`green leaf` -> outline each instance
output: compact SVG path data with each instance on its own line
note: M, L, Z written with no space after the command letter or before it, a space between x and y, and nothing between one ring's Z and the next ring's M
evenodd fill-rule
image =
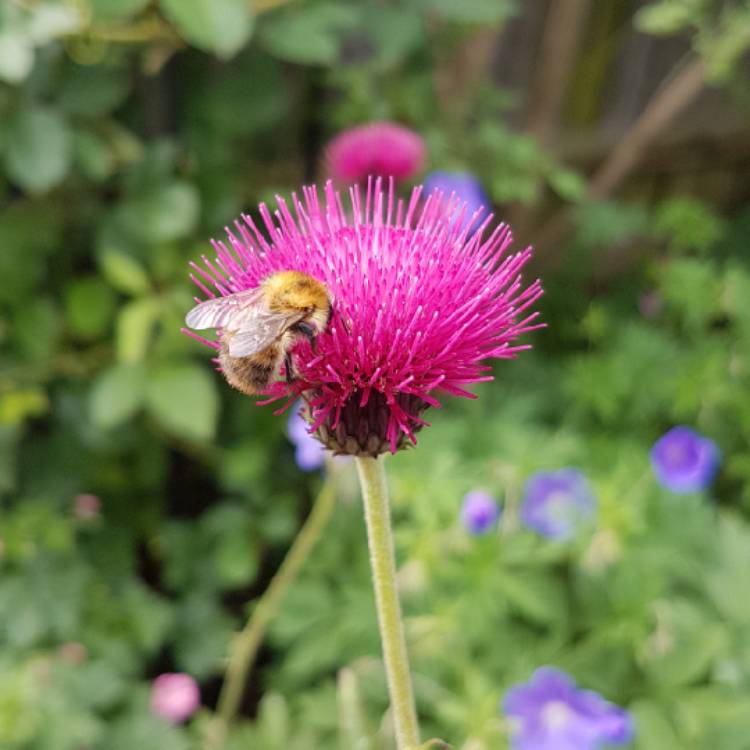
M264 27L263 40L268 50L273 54L285 60L308 65L331 65L338 61L340 50L340 31L354 27L359 17L355 8L343 3L325 3L283 13L268 22Z
M109 286L96 276L90 276L73 281L65 290L65 312L67 324L72 333L82 338L87 339L95 338L105 331L112 317L115 305L114 294Z
M145 398L147 381L143 367L118 365L103 372L96 380L89 395L89 409L92 421L97 426L103 429L110 429L122 423L130 418L139 410Z
M124 364L136 364L145 358L152 336L153 330L161 313L161 306L158 299L151 297L145 297L133 301L127 304L121 309L117 320L116 343L118 361Z
M260 704L257 728L263 739L264 746L271 750L283 750L289 746L291 731L291 718L288 704L283 696L275 692L267 692ZM352 748L357 747L350 744Z
M204 591L196 591L186 598L181 604L175 618L175 654L180 668L200 678L217 670L226 656L227 650L232 634L231 622L216 601Z
M173 365L159 368L153 372L148 384L147 397L149 410L165 429L177 435L188 439L207 440L214 436L219 406L219 401L214 380L204 367L192 365Z
M722 615L729 621L750 623L750 600L747 595L747 577L750 570L750 530L736 515L724 514L719 521L716 545L719 557L718 565L706 577L705 585L709 595Z
M63 81L58 94L58 99L61 109L72 115L95 117L108 113L122 102L129 90L129 76L126 70L96 66L73 66Z
M150 288L149 278L144 268L133 256L112 247L106 247L98 256L99 265L104 276L115 289L128 294L139 295L147 292Z
M648 234L650 226L650 218L648 212L644 207L634 203L623 203L612 201L608 202L583 203L575 208L575 220L578 227L578 237L587 246L615 245L635 236Z
M74 133L73 147L76 164L87 178L94 182L100 182L111 175L115 167L114 156L106 141L93 133L79 130Z
M0 79L8 83L15 84L22 82L32 70L34 62L34 47L31 39L19 28L11 28L0 29Z
M20 110L11 120L6 133L5 160L7 173L11 180L21 188L33 193L44 192L54 187L64 180L68 172L71 159L71 133L65 119L56 110L39 107L32 107Z
M52 356L55 348L59 332L60 316L56 307L48 297L30 300L17 311L14 317L13 332L20 349L29 360L40 361Z
M567 169L555 169L549 174L547 179L551 187L561 198L571 201L577 201L584 197L586 190L586 182L577 172Z
M664 0L640 9L635 16L635 24L636 28L650 34L657 35L668 35L673 34L683 29L697 19L695 7L692 3L681 0Z
M185 40L203 49L217 53L220 57L229 58L239 51L249 39L253 26L253 19L250 9L250 3L245 0L161 0L160 6L165 15L173 22Z
M0 392L0 425L16 425L28 418L40 416L47 411L49 404L46 392L39 388L28 388L23 389Z
M195 187L187 182L174 180L149 190L122 206L120 215L130 230L144 241L151 243L169 242L189 235L198 221L200 206L199 196Z
M46 44L56 38L74 33L83 26L83 15L76 6L67 4L38 3L31 6L27 26L30 37L39 46Z
M257 554L252 536L247 509L225 504L217 507L207 516L205 523L213 545L212 558L220 583L226 587L231 588L246 584L254 578L257 572Z
M445 20L457 22L486 24L500 22L512 16L516 9L517 3L513 0L421 0L421 5L426 11L435 13Z
M377 5L370 8L363 21L366 25L367 35L373 40L376 55L381 66L392 66L402 59L422 43L425 33L424 26L418 10L412 7L392 7Z
M148 4L149 0L88 0L88 4L91 10L93 20L98 21L105 21L124 20L140 11Z
M665 265L662 274L660 290L666 302L678 310L683 317L686 324L696 330L708 325L713 317L720 312L720 304L721 282L712 263L695 258L688 257L675 259Z
M565 613L565 603L560 589L549 576L534 571L526 570L519 572L509 572L503 575L502 580L503 591L509 603L521 614L533 622L549 625L559 620Z
M709 251L721 238L725 231L725 222L710 209L704 202L688 197L675 197L663 202L658 208L655 217L655 228L657 233L666 239L673 250L680 251L694 250L700 252Z
M367 716L363 703L357 673L352 667L345 667L338 672L338 699L340 738L340 747L345 748L358 748L358 750L372 750L371 731L368 725Z
M660 618L655 631L644 647L644 668L654 682L672 688L688 685L708 674L713 663L727 649L728 635L724 625L708 621L698 606L686 601L676 600L669 603L663 602L658 610Z
M137 750L187 750L191 747L184 729L178 726L173 726L149 710L147 703L144 700L144 705L136 710L119 714L117 720L110 722L105 740L100 746L105 747L109 750Z
M633 706L631 710L634 715L637 728L637 750L661 750L679 747L680 743L670 720L668 711L654 703L643 701Z

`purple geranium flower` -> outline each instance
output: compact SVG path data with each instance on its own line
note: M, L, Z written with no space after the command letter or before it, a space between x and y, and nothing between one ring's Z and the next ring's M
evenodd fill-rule
M324 463L324 446L309 432L309 426L305 419L301 416L299 408L294 408L287 424L287 435L295 447L295 460L299 468L305 471L314 471L320 469Z
M500 509L494 498L486 492L480 491L473 491L466 494L463 501L461 512L461 521L468 532L475 535L485 534L495 526L500 516Z
M482 208L485 214L489 209L490 202L479 180L470 173L456 173L441 171L435 171L427 175L424 182L425 192L428 194L435 190L440 190L447 198L454 194L465 204L465 212L463 222L463 227L470 221L475 212Z
M529 682L517 686L506 692L501 709L512 720L511 741L512 750L598 750L606 745L619 745L627 743L634 737L633 719L627 711L609 702L593 691L579 689L569 675L553 667L543 667L536 671Z
M564 540L571 538L582 523L592 517L596 511L596 500L588 482L582 472L574 468L565 468L552 472L540 472L534 475L528 480L520 513L521 522L541 535L551 539Z
M687 493L701 491L710 485L719 467L721 455L717 445L711 440L703 436L686 426L677 426L669 431L656 442L651 451L651 463L660 484L675 493Z

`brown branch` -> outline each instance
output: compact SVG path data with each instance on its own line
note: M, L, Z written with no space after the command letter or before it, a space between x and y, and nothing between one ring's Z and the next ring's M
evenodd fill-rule
M526 131L545 145L548 141L550 135L557 123L574 66L580 38L588 15L590 0L552 0L546 19L539 57L539 61L526 117Z
M695 59L676 75L672 79L649 104L646 109L626 133L611 155L592 177L589 188L590 196L598 200L606 198L613 193L641 160L647 148L671 123L674 119L696 99L703 89L705 80L705 72L703 62L699 59Z
M527 108L525 130L543 145L547 145L551 135L558 123L576 59L580 39L590 10L590 0L553 0L546 16L538 63L529 101ZM508 221L520 238L525 236L534 213L534 206L516 203L508 209Z
M705 84L705 72L702 60L695 58L681 70L672 75L669 80L654 97L643 112L632 125L610 155L594 174L589 183L588 197L594 200L603 200L611 196L640 162L647 150L667 128L700 94ZM554 213L533 239L539 251L536 258L549 259L553 257L553 249L565 239L570 229L570 207L565 207ZM560 259L560 253L554 253L554 257Z

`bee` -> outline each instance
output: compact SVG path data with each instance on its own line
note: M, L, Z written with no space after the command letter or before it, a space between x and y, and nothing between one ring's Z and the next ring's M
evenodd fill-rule
M307 274L296 271L281 271L269 275L255 288L204 301L190 310L185 319L187 327L198 330L218 328L220 345L219 362L229 384L247 395L255 395L264 392L279 370L282 360L285 364L286 378L289 383L294 379L291 351L297 342L307 338L314 347L316 337L328 327L333 313L332 300L325 285Z

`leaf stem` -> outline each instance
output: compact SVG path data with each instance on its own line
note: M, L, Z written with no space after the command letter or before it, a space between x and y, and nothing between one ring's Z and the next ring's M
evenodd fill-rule
M382 458L356 457L356 463L363 496L372 574L385 668L397 743L399 750L416 750L420 741L402 618L396 583L395 557L386 479Z
M243 695L248 673L254 661L269 624L277 612L282 599L296 579L299 572L322 533L335 507L336 492L334 472L329 471L311 511L277 572L258 601L246 625L232 643L224 681L218 703L217 714L207 733L204 750L220 750L224 745L229 727L237 712Z

